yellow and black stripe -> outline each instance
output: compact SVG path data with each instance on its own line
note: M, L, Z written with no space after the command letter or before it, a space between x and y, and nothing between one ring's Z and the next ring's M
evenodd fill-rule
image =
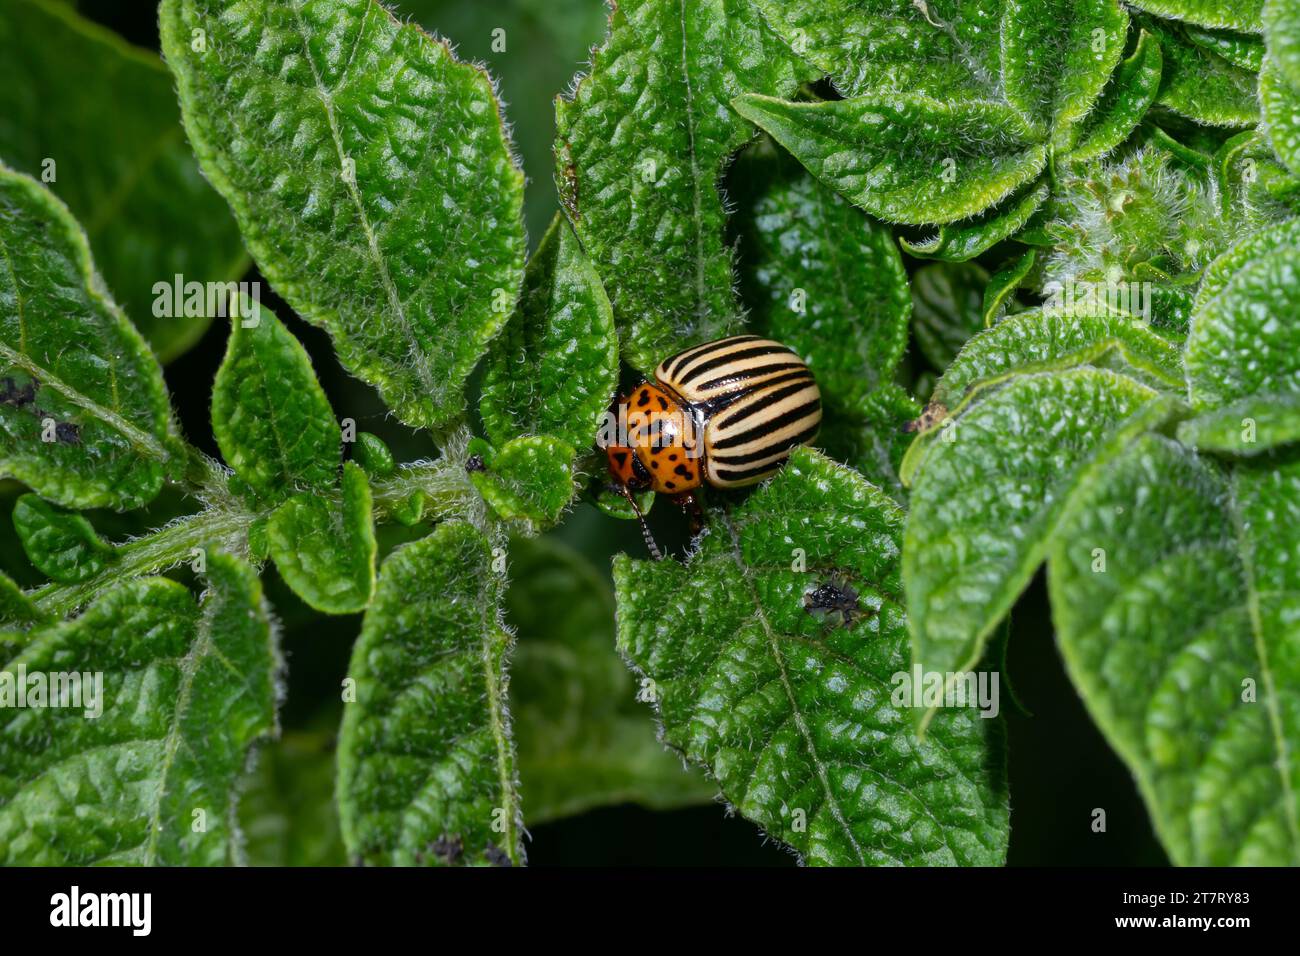
M701 345L669 357L656 368L655 378L703 416L706 476L708 483L723 488L750 485L779 469L793 447L815 440L822 417L820 394L811 372L795 352L777 342L754 335L741 335Z

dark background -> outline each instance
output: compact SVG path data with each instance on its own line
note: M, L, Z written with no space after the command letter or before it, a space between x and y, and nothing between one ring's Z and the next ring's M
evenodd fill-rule
M1064 672L1054 644L1048 603L1040 574L1015 610L1004 678L1032 716L1018 712L1002 694L1009 735L1012 824L1009 863L1026 865L1165 864L1131 777L1094 728ZM499 80L529 184L525 213L534 245L557 208L550 167L554 95L565 90L604 32L600 0L408 0L391 5L452 40L463 58L483 61ZM635 806L615 806L532 828L527 851L531 864L710 864L791 865L793 858L744 820L713 805L667 812L651 812ZM302 606L272 574L267 575L268 595L281 618L290 671L289 693L282 719L286 731L338 722L334 702L359 625L359 617L325 618ZM434 456L432 442L389 418L372 389L346 375L335 361L326 333L301 321L277 297L263 298L305 344L334 406L389 442L400 461ZM208 419L211 384L225 347L226 328L216 322L196 347L167 368L167 380L188 437L202 449L216 455ZM637 529L581 504L555 533L608 572L611 554L624 550L637 555L643 548ZM157 49L156 9L151 0L82 0L81 11L142 46ZM656 508L653 523L662 543L681 548L684 523L667 508ZM491 31L500 25L508 27L508 53L491 52ZM1093 808L1106 810L1107 833L1092 833ZM31 584L31 571L5 559L6 571ZM401 532L389 532L380 545L395 543Z

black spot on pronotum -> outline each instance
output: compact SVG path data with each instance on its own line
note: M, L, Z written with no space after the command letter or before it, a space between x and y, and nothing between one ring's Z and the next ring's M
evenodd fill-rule
M650 403L651 397L649 390L644 389L639 392L639 396L637 402L637 407L644 407Z
M850 585L833 574L830 579L821 584L809 587L803 594L803 605L806 612L820 621L847 628L852 626L866 614L871 613L862 609L857 591Z
M465 467L467 472L482 472L487 470L482 456L476 454L470 456L466 463Z
M674 473L682 476L689 479L691 473L685 464L678 464L673 469Z
M484 855L488 862L495 866L502 867L512 867L513 863L509 856L505 851L490 842L484 850Z

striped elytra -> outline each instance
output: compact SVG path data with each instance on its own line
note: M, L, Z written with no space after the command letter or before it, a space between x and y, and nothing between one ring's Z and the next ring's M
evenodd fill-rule
M655 379L703 423L705 480L714 487L727 488L754 484L781 467L793 448L816 439L822 416L820 393L810 370L795 352L780 343L754 335L740 335L689 348L665 360L655 369Z
M689 348L666 359L655 370L655 382L643 382L625 396L617 397L611 410L618 423L616 437L603 430L597 441L606 453L614 489L623 495L639 521L649 551L656 560L663 559L633 492L647 489L668 495L690 513L692 536L703 528L703 511L695 490L705 483L722 489L752 485L778 470L795 447L815 441L822 419L820 392L810 370L795 352L780 343L754 335L739 335Z

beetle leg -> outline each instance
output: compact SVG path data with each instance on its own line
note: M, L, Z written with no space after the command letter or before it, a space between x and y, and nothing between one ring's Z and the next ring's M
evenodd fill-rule
M689 491L673 496L673 500L688 514L689 531L692 538L698 536L704 527L704 517L703 510L698 497L695 493Z

